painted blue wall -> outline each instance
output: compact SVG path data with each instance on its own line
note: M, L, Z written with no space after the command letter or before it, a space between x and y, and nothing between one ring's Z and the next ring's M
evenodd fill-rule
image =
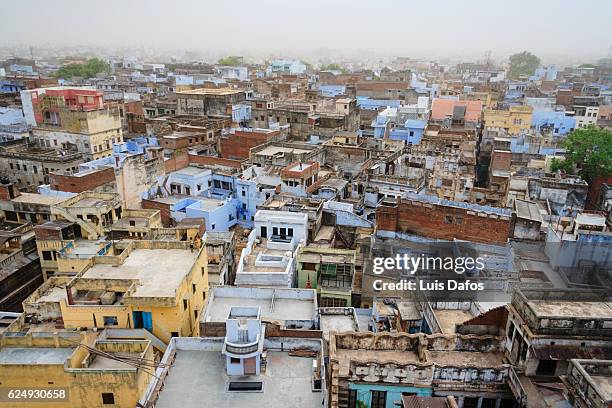
M402 394L403 392L410 393L415 393L419 396L432 396L432 388L422 388L406 386L390 385L356 384L349 382L349 390L357 390L357 400L361 401L366 404L367 408L371 406L372 395L371 391L387 391L385 408L397 408L393 401L401 401Z
M346 91L346 86L342 85L320 85L319 88L320 92L323 97L334 97L340 95L344 95Z
M396 108L401 106L400 100L386 100L372 99L368 97L361 96L357 96L357 104L360 109L372 110L376 110L380 108L392 107L396 107Z
M553 135L561 136L566 135L572 131L576 126L576 119L573 117L566 116L564 112L552 111L534 111L532 115L532 121L531 125L537 130L539 130L544 126L553 126Z
M402 140L410 144L417 145L419 144L422 138L426 124L425 121L419 120L410 120L410 119L405 122L404 128L396 128L390 131L389 138L392 140Z

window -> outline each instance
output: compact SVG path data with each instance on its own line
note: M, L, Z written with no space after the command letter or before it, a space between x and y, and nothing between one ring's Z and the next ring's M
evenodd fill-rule
M230 359L230 363L233 364L238 364L240 363L240 359L238 358L231 357Z
M188 306L188 301L187 299L183 299L183 306L184 310L186 310Z
M195 293L196 291L196 284L192 284L192 292Z
M279 231L278 227L273 227L273 235L279 235Z
M511 320L510 323L508 327L507 337L510 339L512 338L514 330L514 324Z
M102 403L105 405L113 405L115 404L114 395L113 393L102 393Z
M116 316L103 316L104 327L105 326L114 326L118 325L118 320Z
M13 167L13 163L9 163L9 166L11 170L12 170L14 166Z
M288 228L288 230L287 235L291 237L293 237L293 228Z
M172 332L171 333L171 337L179 337L179 332L174 331Z
M372 391L371 408L385 408L386 404L386 391Z
M206 300L206 292L202 292L203 301L204 300Z
M243 191L241 192L243 197L247 196L246 195L246 194L245 190L241 190Z
M323 307L346 307L347 305L347 300L345 299L333 298L329 298L325 297L320 299L320 306ZM383 406L384 408L384 403Z
M444 218L444 223L448 224L452 224L453 222L453 217L449 215L445 215Z

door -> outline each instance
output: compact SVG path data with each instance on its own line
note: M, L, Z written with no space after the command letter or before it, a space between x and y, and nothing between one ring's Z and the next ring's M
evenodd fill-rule
M261 226L260 229L260 236L263 238L267 238L267 227L265 226Z
M554 376L556 371L557 365L557 361L555 360L539 360L539 363L537 367L536 374L536 375L547 376Z
M152 312L134 311L133 316L134 328L143 328L149 331L152 331Z
M152 313L150 312L142 312L143 324L143 328L144 328L149 331L152 331Z
M256 357L252 357L250 358L244 359L244 374L247 375L256 375Z
M134 328L143 328L142 317L142 312L140 311L133 311L133 322Z

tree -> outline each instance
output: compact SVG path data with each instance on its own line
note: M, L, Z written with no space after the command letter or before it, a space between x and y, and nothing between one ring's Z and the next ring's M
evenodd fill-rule
M592 125L585 128L576 129L561 142L561 146L567 150L567 156L565 160L552 159L551 168L554 171L561 170L569 174L579 174L585 181L590 182L600 176L607 177L612 175L612 132Z
M337 63L329 63L331 64L323 65L321 66L320 71L339 71L343 73L346 73L346 69L339 64Z
M540 63L540 59L536 56L526 51L520 53L514 54L510 57L510 70L509 74L510 78L516 79L520 76L525 75L529 75L533 74L535 70L539 67Z
M237 56L227 56L229 57L222 58L217 61L218 65L229 66L239 66L242 62L242 58Z
M111 69L110 65L104 61L97 58L92 58L81 64L72 63L61 67L55 74L56 77L63 78L79 77L88 78L94 77L97 73L110 73Z

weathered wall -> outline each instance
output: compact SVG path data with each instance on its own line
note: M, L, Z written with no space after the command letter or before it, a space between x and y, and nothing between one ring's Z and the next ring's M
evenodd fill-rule
M512 218L499 216L494 214L479 213L477 209L471 210L455 207L412 201L400 201L395 207L387 206L379 206L376 212L377 230L400 232L438 239L450 240L458 239L484 243L505 243L510 235L512 224Z

